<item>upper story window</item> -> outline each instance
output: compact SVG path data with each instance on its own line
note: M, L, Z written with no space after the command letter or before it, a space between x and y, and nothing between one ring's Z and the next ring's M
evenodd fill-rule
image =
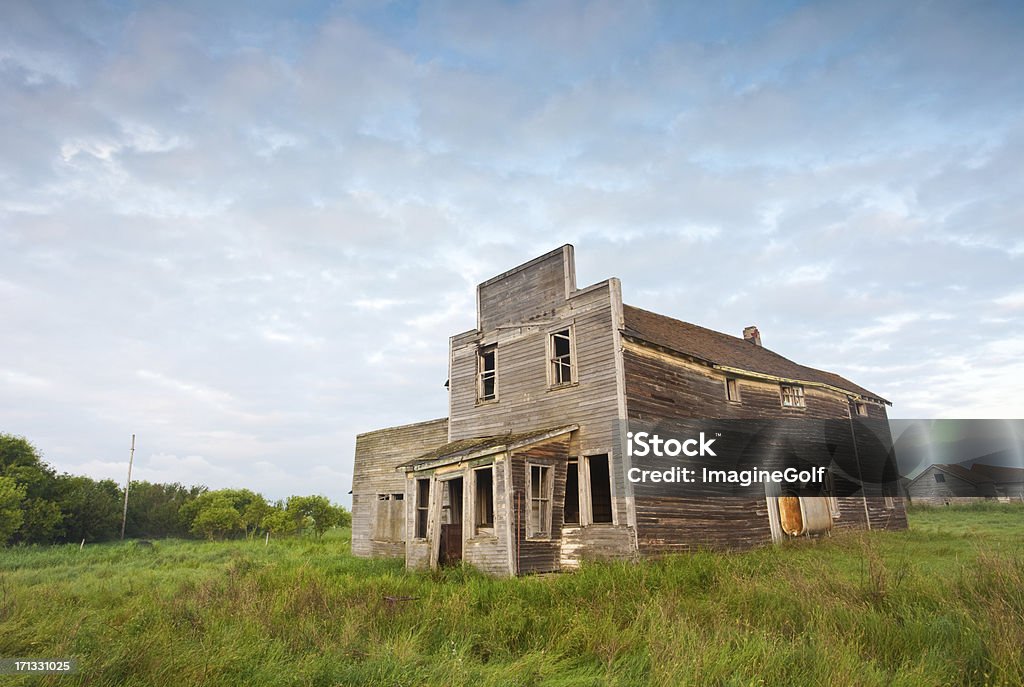
M856 414L859 416L867 416L868 412L866 403L861 402L857 402L855 405Z
M551 377L550 381L552 386L571 384L575 381L572 339L572 328L567 328L549 334L549 352Z
M941 473L937 472L934 475L935 482L939 483L943 483L947 480L945 480L945 475Z
M788 407L801 408L806 407L803 387L799 385L790 385L782 384L781 389L782 407Z
M726 396L728 401L740 403L740 399L737 379L733 378L726 378Z
M478 396L479 400L484 401L494 400L497 398L496 375L496 345L491 345L480 348L478 354Z

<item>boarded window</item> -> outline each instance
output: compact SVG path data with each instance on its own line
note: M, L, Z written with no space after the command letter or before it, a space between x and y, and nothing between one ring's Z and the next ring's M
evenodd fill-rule
M551 380L552 386L573 383L573 376L571 334L571 329L565 329L551 334L550 339L551 363Z
M429 500L430 484L430 479L417 479L416 484L415 537L422 539L427 537L427 521Z
M732 378L726 378L726 393L728 401L736 402L740 402L737 379Z
M935 482L939 483L943 483L947 480L945 480L945 475L941 473L937 472L934 475Z
M530 527L527 535L531 537L542 537L550 535L551 513L551 479L552 469L546 466L530 465L528 469L529 478L530 514L528 522Z
M479 378L478 387L478 398L483 401L496 399L496 347L492 345L480 349L478 359Z
M613 523L609 463L607 455L596 455L586 458L589 468L591 519L592 523Z
M579 513L579 494L578 463L574 461L567 464L564 507L563 511L564 515L564 522L567 524L579 524L580 520Z
M392 494L377 494L377 507L374 519L374 526L373 539L378 541L397 542L404 542L405 520L403 494L390 493Z
M493 529L494 523L493 480L493 466L474 470L475 487L474 492L474 526L477 533L482 529Z
M802 386L798 385L781 385L781 394L783 407L805 407L804 390Z

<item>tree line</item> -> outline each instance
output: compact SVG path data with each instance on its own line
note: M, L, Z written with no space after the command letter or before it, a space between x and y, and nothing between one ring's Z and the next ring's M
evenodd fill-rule
M57 473L26 438L0 433L0 545L96 542L117 539L120 535L124 496L124 489L112 480L96 480L89 477ZM351 513L322 496L296 496L273 502L248 489L209 490L205 487L133 481L130 486L125 538L205 537L211 539L253 537L271 533L284 535L306 533L320 538L330 527L350 525Z

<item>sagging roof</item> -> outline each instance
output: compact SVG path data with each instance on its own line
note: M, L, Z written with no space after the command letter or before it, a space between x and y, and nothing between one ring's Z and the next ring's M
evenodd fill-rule
M536 443L577 430L580 426L574 424L560 427L534 430L527 432L458 440L451 442L396 466L396 470L416 470L437 467L508 450L512 450Z
M988 479L997 484L1007 484L1020 482L1024 482L1024 469L1020 468L988 465L986 464L975 463L970 467L970 472L978 474Z
M886 399L836 374L798 364L766 348L743 339L628 305L624 305L624 335L718 366L723 366L784 379L829 385L851 393L889 403Z

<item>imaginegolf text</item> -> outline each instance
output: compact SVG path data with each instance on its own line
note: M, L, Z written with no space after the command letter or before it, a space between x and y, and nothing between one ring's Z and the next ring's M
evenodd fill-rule
M674 467L663 471L643 470L633 467L627 473L628 479L634 483L684 483L731 484L748 487L753 484L770 482L792 484L823 483L826 468L820 467L804 470L789 468L782 470L765 470L756 468L745 470L717 470L705 468L696 469L692 468Z

